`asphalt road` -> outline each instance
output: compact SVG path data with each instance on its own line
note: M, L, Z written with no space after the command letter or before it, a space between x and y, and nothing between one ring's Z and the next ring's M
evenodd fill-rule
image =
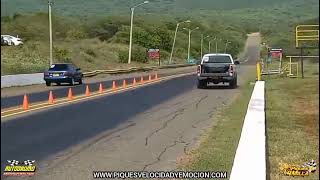
M248 41L252 41L247 53L249 58L247 63L238 67L239 85L238 89L232 89L222 86L216 86L206 89L196 89L196 75L190 75L169 80L122 93L49 109L19 117L1 123L1 173L7 160L37 160L37 175L29 179L92 179L92 170L171 170L176 169L176 159L198 143L201 136L213 123L212 118L220 107L227 106L235 96L239 93L241 88L248 78L254 76L255 62L258 58L257 47L260 42L260 37L250 36Z
M1 109L9 108L23 105L22 104L24 94L27 94L29 99L29 103L41 102L42 101L48 101L49 91L52 90L55 98L63 98L67 97L68 91L70 87L71 87L74 95L79 95L85 93L86 85L90 86L89 87L90 91L98 91L99 85L101 82L104 88L112 88L112 81L115 79L117 86L122 86L124 78L128 83L132 83L134 77L138 82L143 75L144 80L148 80L148 75L150 74L154 76L154 71L149 72L141 73L133 73L129 75L121 75L107 76L107 78L99 78L94 77L85 79L85 84L79 85L74 86L70 86L67 84L60 86L54 85L50 87L46 87L44 84L40 85L35 85L22 87L18 87L6 88L2 89L1 102ZM173 74L189 72L196 71L196 67L185 67L187 68L169 69L162 69L157 72L161 77L168 76Z

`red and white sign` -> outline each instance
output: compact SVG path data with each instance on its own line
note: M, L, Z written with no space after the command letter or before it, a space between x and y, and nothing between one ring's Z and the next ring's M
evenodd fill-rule
M148 52L148 57L151 59L159 59L160 57L160 50L158 49L149 49Z
M278 48L280 49L270 49L269 51L273 59L274 58L280 58L282 55L282 49Z

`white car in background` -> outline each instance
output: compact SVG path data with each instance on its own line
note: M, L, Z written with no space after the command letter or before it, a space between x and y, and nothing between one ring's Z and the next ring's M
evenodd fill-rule
M23 44L22 39L17 36L18 37L16 37L9 35L1 35L1 37L4 41L5 44L10 46L14 45L12 46L18 46Z

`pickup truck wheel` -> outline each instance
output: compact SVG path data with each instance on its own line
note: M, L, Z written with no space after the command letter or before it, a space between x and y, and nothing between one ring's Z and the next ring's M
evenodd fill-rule
M233 89L237 87L237 79L236 78L234 79L233 80L229 82L229 87Z
M207 81L203 80L198 80L197 87L200 89L205 88L207 85Z
M47 81L46 82L46 86L51 86L51 83Z

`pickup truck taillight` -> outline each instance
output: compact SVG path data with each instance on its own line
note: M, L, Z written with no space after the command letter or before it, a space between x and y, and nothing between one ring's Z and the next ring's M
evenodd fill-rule
M235 71L235 66L232 64L230 64L229 70L229 74L232 75Z
M198 65L197 68L197 74L200 74L201 72L201 65Z

